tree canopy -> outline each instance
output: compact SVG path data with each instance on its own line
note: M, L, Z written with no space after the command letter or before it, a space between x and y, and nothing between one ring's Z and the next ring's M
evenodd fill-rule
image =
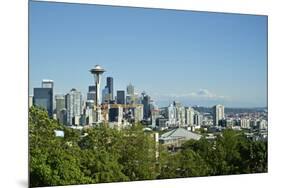
M29 108L29 149L30 181L31 186L45 186L98 183L107 182L132 181L141 180L187 177L204 176L267 172L267 142L263 141L254 141L247 139L241 131L226 130L214 140L207 140L203 137L199 140L190 140L184 143L179 152L170 152L163 146L155 142L152 133L143 131L143 126L140 124L136 124L131 127L119 130L110 128L102 124L96 127L80 130L72 129L62 125L59 122L48 117L48 113L42 109L34 107ZM64 137L59 137L55 135L55 130L60 130L64 131Z

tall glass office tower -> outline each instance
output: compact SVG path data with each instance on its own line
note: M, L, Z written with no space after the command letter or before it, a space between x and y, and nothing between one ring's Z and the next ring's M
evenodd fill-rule
M119 90L117 91L117 95L116 100L117 98L116 102L117 100L117 104L125 104L125 91L123 90Z
M114 97L113 94L114 96L113 91L113 78L111 77L107 77L107 82L106 86L108 89L108 93L110 96L110 100L113 100Z
M53 88L34 88L33 95L34 93L33 100L33 105L39 107L43 108L43 109L47 110L49 116L52 117L53 113Z
M43 108L43 109L47 110L49 116L52 117L53 115L53 88L54 84L52 80L43 80L42 83L42 87L40 88L34 88L33 95L33 105L39 107Z

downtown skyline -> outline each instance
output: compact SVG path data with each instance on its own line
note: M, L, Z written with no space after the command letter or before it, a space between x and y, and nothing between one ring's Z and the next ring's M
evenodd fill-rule
M32 95L32 88L40 86L41 79L51 79L55 81L54 94L64 94L75 88L82 92L85 97L88 86L93 84L93 78L89 71L95 64L100 64L108 71L103 74L101 88L106 85L106 77L114 77L114 96L117 90L125 90L129 82L134 85L139 94L144 90L161 106L174 100L178 100L187 105L193 105L210 106L219 103L232 107L267 107L267 17L261 16L214 13L168 10L86 5L30 2L30 32L29 91Z

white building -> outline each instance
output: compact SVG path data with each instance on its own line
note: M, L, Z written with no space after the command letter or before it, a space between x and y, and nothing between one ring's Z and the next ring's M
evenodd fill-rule
M199 129L201 127L203 120L203 115L201 114L197 111L195 111L194 116L194 124L196 129Z
M225 118L224 111L224 106L222 105L215 105L213 108L213 122L214 126L218 126L219 122L219 120L221 120Z
M66 117L67 125L73 125L77 123L77 117L78 115L79 117L82 113L82 96L81 92L80 92L75 89L73 89L65 96L66 100L66 113L67 119ZM76 118L74 118L75 116Z
M170 104L170 106L166 108L166 112L168 120L167 123L169 128L170 127L175 127L176 125L176 109L174 105L172 104Z
M248 119L243 118L239 120L239 125L240 123L241 128L245 129L249 129L250 127L250 120Z
M136 122L140 122L143 118L143 105L138 105L140 106L136 106L134 109L134 118Z
M188 107L186 110L186 123L188 127L189 125L189 127L194 125L194 117L195 111L192 107Z
M185 108L183 106L179 106L177 107L176 108L176 114L177 124L181 127L183 127L184 126L186 121L185 116Z
M93 125L94 121L94 112L93 108L92 108L88 106L87 105L84 111L85 119L86 119L85 124L88 125Z
M259 121L258 120L257 125L260 130L265 129L267 129L267 121L263 119Z

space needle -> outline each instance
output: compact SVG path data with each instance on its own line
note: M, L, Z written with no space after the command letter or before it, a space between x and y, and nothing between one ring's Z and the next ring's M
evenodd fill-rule
M96 122L100 122L101 115L100 102L100 89L101 75L105 72L105 68L104 70L100 65L97 65L92 69L89 71L94 75L96 90L95 106L96 108Z

